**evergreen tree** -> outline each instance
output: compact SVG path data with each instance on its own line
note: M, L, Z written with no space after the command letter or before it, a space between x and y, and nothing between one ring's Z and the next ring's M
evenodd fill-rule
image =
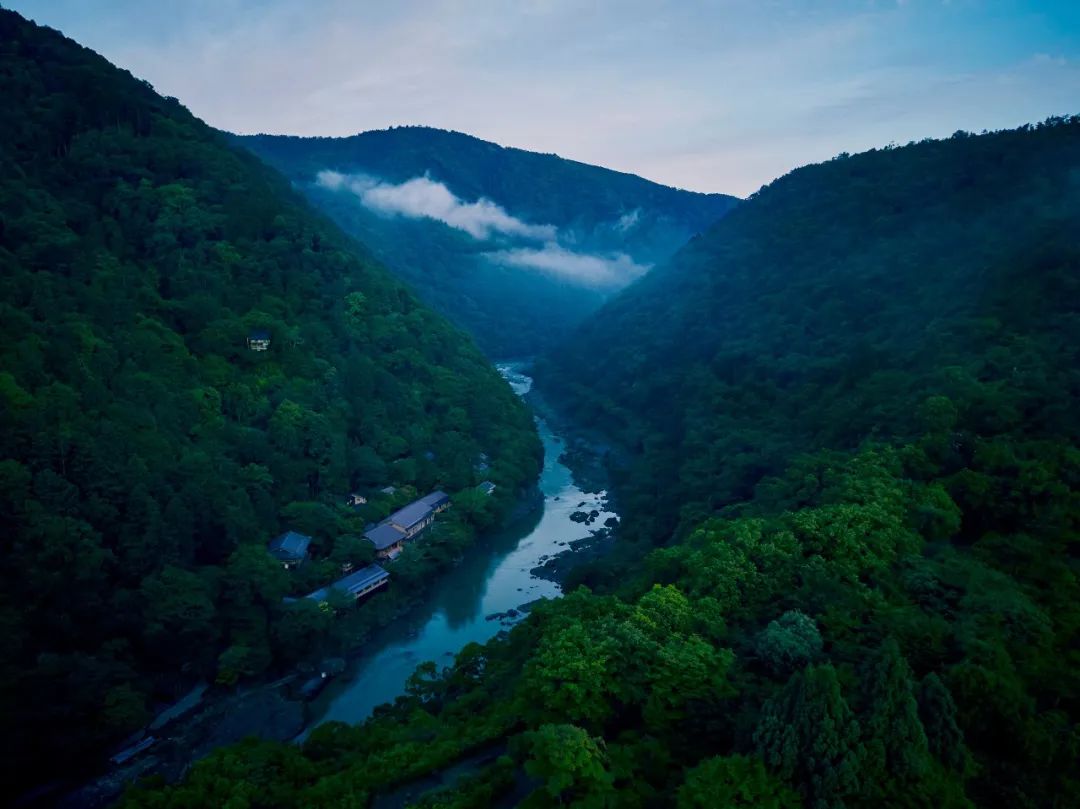
M895 639L889 637L882 645L875 659L867 666L863 676L866 690L866 711L861 723L864 736L866 777L863 784L876 799L897 801L919 805L925 794L923 783L930 775L930 762L927 738L920 720L911 670Z
M943 765L951 771L961 775L966 774L970 767L970 755L964 742L963 732L957 723L956 706L949 689L936 673L931 672L924 677L919 685L917 696L919 713L925 733L929 752Z
M859 793L863 755L859 723L842 694L836 671L830 663L809 667L791 676L783 691L765 703L754 737L756 748L763 761L782 778L796 786L812 809L838 809Z

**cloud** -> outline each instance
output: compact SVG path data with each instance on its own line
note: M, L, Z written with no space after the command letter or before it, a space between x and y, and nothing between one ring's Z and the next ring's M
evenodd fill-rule
M604 256L574 252L554 242L548 242L540 248L524 247L492 252L487 254L488 258L503 265L544 272L586 286L597 288L615 288L625 286L648 271L651 265L640 265L624 253L615 253Z
M483 253L486 258L503 266L544 273L584 287L615 289L622 287L644 274L652 266L638 264L627 254L620 252L603 255L577 252L559 243L572 242L574 233L561 233L554 225L526 223L490 200L482 198L474 202L464 202L444 184L433 180L427 175L415 177L399 184L388 183L372 176L323 170L316 175L316 183L327 190L353 193L365 207L384 215L434 219L484 241L496 236L508 238L512 246ZM642 214L637 209L623 215L611 226L617 231L626 232L637 224ZM544 242L540 248L523 242Z
M510 215L500 206L485 198L466 203L455 195L442 183L431 180L428 176L416 177L399 184L391 184L363 175L347 175L332 171L320 171L317 176L317 184L331 190L347 190L356 195L367 208L386 215L435 219L469 234L479 240L486 240L495 234L540 241L553 240L558 232L554 226L530 224Z
M641 212L640 208L635 208L634 210L621 216L614 226L614 229L620 233L626 233L636 225L640 219Z

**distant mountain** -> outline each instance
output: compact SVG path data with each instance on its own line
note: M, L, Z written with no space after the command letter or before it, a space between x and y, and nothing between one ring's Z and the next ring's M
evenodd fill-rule
M549 346L617 291L666 258L689 239L727 213L738 200L724 194L704 194L673 189L634 176L549 155L502 147L464 134L423 127L401 127L342 138L306 138L264 135L240 137L239 141L289 177L314 202L414 288L424 300L473 334L491 356L530 355Z
M153 711L201 678L227 684L324 656L344 631L311 601L286 606L282 596L308 592L372 556L357 534L392 508L391 498L373 498L360 514L344 507L344 495L394 485L403 491L470 490L483 478L498 482L498 492L472 513L457 508L420 555L398 559L390 589L380 597L386 622L468 543L480 515L535 479L541 451L530 414L465 334L431 311L380 265L355 255L356 244L310 207L280 175L138 79L58 33L0 9L0 414L0 519L4 527L4 563L0 571L0 678L1 794L12 798L12 783L54 781L107 756L112 745L145 725ZM309 534L312 559L287 575L266 550L266 541L287 528Z

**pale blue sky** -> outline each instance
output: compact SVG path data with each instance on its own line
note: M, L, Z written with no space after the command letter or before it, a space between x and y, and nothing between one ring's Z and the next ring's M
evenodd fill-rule
M745 195L796 166L888 143L1017 124L1080 111L1080 0L1017 3L1009 0L670 0L487 0L6 0L1 3L69 35L172 95L214 126L240 132L341 135L399 124L424 124L464 131L490 140L625 170L680 187Z

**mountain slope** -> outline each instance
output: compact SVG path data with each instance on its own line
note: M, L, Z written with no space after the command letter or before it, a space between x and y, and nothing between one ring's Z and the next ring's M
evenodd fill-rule
M565 333L608 297L726 213L737 200L726 195L693 193L669 188L630 175L543 154L502 147L463 134L422 127L402 127L343 138L307 138L261 135L239 138L242 143L291 178L310 199L366 245L430 304L473 333L490 355L504 356L533 354Z
M591 585L537 607L505 637L465 649L441 672L424 667L411 679L408 694L360 726L327 725L315 730L303 747L255 743L217 752L175 786L133 790L128 809L169 809L240 801L257 790L268 806L379 805L430 783L417 806L936 807L1080 805L1080 432L1080 117L1014 131L892 148L800 169L764 189L604 309L538 370L544 395L561 398L621 448L616 496L622 518L615 550L575 577Z
M618 434L648 469L641 477L641 536L662 537L732 501L747 499L762 479L781 470L796 453L825 447L850 448L868 437L906 437L923 427L915 407L934 392L962 401L990 388L1001 389L998 413L974 413L983 425L1031 417L1009 382L1037 357L1013 356L1033 334L1045 340L1043 351L1066 349L1049 329L1069 326L1074 298L1080 125L1068 124L916 144L898 150L884 149L800 169L770 185L604 308L540 368L539 383L558 393L585 419ZM1052 410L1030 426L1069 435L1077 425ZM667 480L656 498L655 480Z
M491 467L482 475L505 485L507 503L538 471L539 444L529 414L466 336L429 311L379 265L356 256L353 243L291 191L285 180L152 88L57 33L0 9L0 167L0 512L7 530L0 620L5 638L0 669L4 775L14 781L57 776L56 760L79 766L146 721L150 708L200 677L229 682L327 651L331 632L317 613L284 607L281 596L326 582L344 561L364 562L370 554L354 536L393 504L374 501L361 516L339 507L346 492L386 486L457 491L478 483L475 462L485 452ZM264 550L266 541L287 527L313 534L315 562L289 578ZM395 571L395 580L421 587L434 562L419 556ZM271 341L268 351L251 351L246 340L259 331Z

